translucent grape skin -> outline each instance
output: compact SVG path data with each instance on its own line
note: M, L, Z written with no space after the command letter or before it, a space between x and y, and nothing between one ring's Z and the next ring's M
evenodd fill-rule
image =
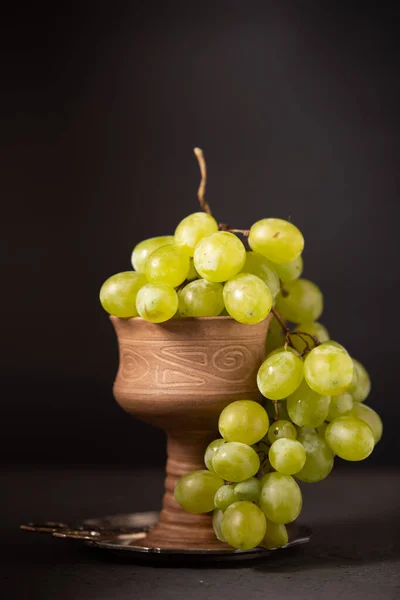
M328 341L316 347L306 356L304 364L304 376L308 384L313 390L322 395L329 395L331 396L341 394L347 390L352 381L354 368L352 359L344 349L333 345Z
M146 279L144 275L132 271L128 271L113 275L104 282L100 290L100 302L105 311L114 316L122 318L128 318L135 317L139 314L136 308L136 299L138 291L146 284Z
M310 483L318 482L326 478L332 470L334 463L334 455L323 437L314 431L307 431L301 428L298 433L298 439L302 444L306 453L306 460L302 469L296 474L296 478L303 482Z
M297 431L293 424L289 421L280 419L271 424L267 436L270 443L273 444L277 440L282 438L286 438L295 440L297 437Z
M189 270L187 276L186 275L186 280L189 282L199 279L199 275L196 270L194 266L194 263L193 258L190 258Z
M145 268L145 274L149 282L164 283L174 288L184 282L188 274L190 265L189 258L185 251L174 244L170 244L161 247L151 253L147 260Z
M207 446L204 457L204 462L206 466L209 471L214 472L212 465L212 460L216 452L221 445L225 443L225 439L219 438L214 440Z
M265 410L259 403L248 400L239 400L230 404L224 409L220 415L218 425L221 436L228 442L241 442L250 446L256 443L266 435L269 427L269 419Z
M329 340L329 334L327 330L323 325L318 322L309 321L311 322L307 322L301 323L294 329L294 332L302 332L307 333L311 335L317 339L320 344ZM291 337L291 341L295 349L301 354L305 351L308 345L308 349L312 349L316 346L312 338L308 336L292 335Z
M284 318L291 322L296 323L315 321L319 318L323 311L323 296L319 288L312 282L306 279L301 278L286 283L283 290L276 298L276 309Z
M300 231L293 224L281 219L271 218L261 220L253 224L250 230L248 240L250 248L254 251L259 253L267 258L271 261L278 264L286 264L296 259L302 253L304 246L304 239Z
M261 479L263 483L260 496L260 509L265 513L266 518L278 524L286 524L295 520L301 512L302 504L302 495L298 485L292 476L282 474L277 472L273 472L266 475Z
M257 375L257 384L260 391L265 397L274 400L280 400L285 398L294 392L299 386L303 379L303 361L293 353L288 351L284 351L269 357L262 363Z
M142 287L137 294L136 299L136 307L138 312L141 317L150 322L157 323L165 322L174 316L178 308L178 297L175 290L171 286L161 283L148 283Z
M217 475L207 470L197 470L182 476L178 481L175 487L174 495L177 502L185 511L196 514L206 513L214 510L214 498L218 489L224 485L224 481Z
M298 257L289 263L283 264L270 263L276 272L282 284L285 284L289 282L299 278L303 271L303 259L300 254Z
M329 396L317 394L314 390L311 389L305 380L304 380L294 393L287 398L286 407L290 418L298 427L308 427L312 428L320 425L326 420L328 413L331 399Z
M291 352L297 356L299 356L299 354L296 349L291 347L292 346L288 346L287 345L286 350L284 345L282 345L282 346L275 349L267 355L267 358L281 352Z
M222 311L224 307L223 292L223 286L219 283L212 283L203 279L198 279L189 283L178 292L179 306L179 312L182 317L205 317L218 316Z
M363 402L368 396L370 392L371 388L371 382L368 373L365 368L360 362L353 358L354 372L353 379L350 385L348 390L352 395L354 402Z
M135 270L139 273L144 273L147 260L148 256L157 249L163 246L175 243L174 242L174 236L160 236L158 237L150 238L143 241L136 245L133 250L131 258L132 265Z
M224 485L218 489L216 493L214 498L214 502L215 508L225 511L228 507L230 505L237 501L238 499L235 494L234 489L234 485L230 484L228 485Z
M226 309L230 315L237 321L244 324L255 324L264 320L271 311L273 300L270 290L262 280L254 275L246 273L241 273L227 281L223 289L223 296Z
M246 261L242 270L242 272L254 275L261 279L267 286L273 298L280 292L280 283L279 278L271 262L261 255L251 251L246 252Z
M252 477L244 481L237 483L234 487L234 495L237 501L241 500L242 501L257 502L259 498L261 487L260 481L256 477Z
M328 414L326 420L330 422L335 419L350 413L352 411L354 402L353 401L351 394L347 393L342 394L338 395L331 398Z
M215 473L227 481L234 482L239 482L254 476L258 472L260 465L260 461L258 456L254 449L245 444L237 442L227 442L219 447L215 453L212 462L212 466Z
M383 433L383 424L381 419L377 412L367 405L356 402L352 408L351 415L363 421L368 424L371 428L374 438L375 444L377 444L381 438Z
M348 461L358 461L363 460L369 456L372 452L375 444L374 436L371 428L367 423L362 420L352 416L344 416L332 421L326 429L325 434L326 441L329 447L341 458Z
M221 509L216 509L213 513L212 521L214 532L218 540L222 542L226 542L226 540L223 535L222 532L221 528L222 520L224 513Z
M280 548L286 545L289 541L287 529L286 529L285 525L275 523L266 519L266 533L264 537L259 546L268 549L275 549Z
M300 442L296 440L285 438L281 438L272 443L269 453L269 460L272 466L276 471L285 475L293 475L302 469L306 461L306 453L304 448Z
M178 225L175 231L175 243L185 249L188 254L192 257L196 246L203 238L212 234L218 231L218 224L212 216L204 212L197 212L185 217Z
M194 265L200 276L212 282L224 282L238 274L243 267L246 259L246 251L244 246L237 236L230 232L220 231L202 239L196 247L194 253Z
M238 501L227 508L222 518L221 529L223 536L230 545L235 548L244 550L254 548L261 542L265 535L266 531L266 520L264 514L256 505L251 502L243 501Z

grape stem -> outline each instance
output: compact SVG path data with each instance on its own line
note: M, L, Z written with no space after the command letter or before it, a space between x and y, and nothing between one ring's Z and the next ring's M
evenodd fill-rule
M200 184L198 190L198 199L201 207L207 214L212 215L211 210L207 202L204 197L205 195L207 179L207 170L203 150L195 146L194 153L197 159L199 166L201 175L201 179Z
M232 228L227 224L223 223L219 223L219 227L218 225L220 231L227 231L233 233L239 233L246 237L250 236L249 235L249 230L240 229Z
M292 344L291 336L297 335L304 342L306 347L301 355L302 357L311 350L308 342L307 337L311 339L315 347L321 344L316 337L311 334L307 332L299 331L292 331L289 329L279 313L277 312L275 308L272 308L271 311L277 320L281 327L285 333L285 342L284 347L286 351L289 344L292 347L294 347L293 342Z
M279 419L279 410L278 401L274 400L276 401L273 401L275 413L274 421L278 421Z

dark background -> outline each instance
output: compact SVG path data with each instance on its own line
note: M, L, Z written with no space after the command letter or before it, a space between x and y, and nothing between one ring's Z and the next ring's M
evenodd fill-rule
M317 282L325 293L326 307L321 322L371 371L373 389L369 403L383 415L386 434L368 463L398 464L400 455L398 379L399 233L399 69L398 14L389 3L249 2L231 0L212 2L134 2L53 4L52 9L39 4L9 6L2 18L1 164L2 358L1 456L4 463L129 465L162 464L164 457L163 434L128 417L112 399L112 385L118 366L117 346L112 328L98 301L99 286L113 273L129 269L131 248L143 238L171 233L182 216L197 210L198 168L191 149L197 144L205 149L209 170L208 199L218 219L244 229L263 216L290 217L305 235L305 276Z

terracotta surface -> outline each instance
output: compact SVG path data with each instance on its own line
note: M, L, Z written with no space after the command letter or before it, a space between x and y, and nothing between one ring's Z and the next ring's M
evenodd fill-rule
M114 394L117 401L126 411L140 419L165 430L167 437L168 458L166 468L165 493L159 522L142 542L143 546L158 547L202 548L224 547L214 536L210 515L194 515L184 512L175 501L173 493L177 479L182 475L195 469L204 469L203 455L208 443L218 436L217 425L219 414L226 405L237 399L262 400L256 384L256 373L264 357L266 335L270 318L256 325L242 325L228 317L173 319L163 324L151 324L140 318L122 319L111 317L118 339L120 355L119 369L114 386Z

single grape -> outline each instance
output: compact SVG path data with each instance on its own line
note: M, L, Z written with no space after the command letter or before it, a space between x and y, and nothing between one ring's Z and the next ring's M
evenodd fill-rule
M133 267L136 271L140 273L144 273L147 260L148 256L157 249L163 246L175 243L174 242L174 236L160 236L144 240L135 246L132 253L131 260Z
M329 334L326 328L321 323L309 321L300 324L293 330L296 332L308 333L318 340L319 344L329 340ZM305 351L308 345L308 349L312 349L316 346L313 340L309 335L292 335L291 338L292 343L296 350L301 354Z
M215 453L221 445L225 443L225 439L219 438L211 442L207 447L204 457L204 462L208 470L212 472L214 472L212 465L212 460L215 454Z
M280 419L272 423L268 431L268 441L272 444L277 440L282 438L286 438L295 440L297 437L297 431L293 424L289 421Z
M150 282L160 283L164 283L173 287L176 287L185 281L188 273L190 264L188 255L180 248L177 245L171 244L160 247L156 250L148 257L145 268L145 275Z
M190 215L183 219L178 225L175 231L175 243L185 249L189 256L193 256L195 247L203 238L212 234L218 231L218 225L215 219L210 215L204 212L198 212Z
M304 366L304 376L309 386L318 394L331 396L341 394L347 390L353 378L353 362L347 351L341 348L334 346L328 341L315 348L309 353L305 359Z
M255 324L264 320L271 311L273 300L270 290L261 279L254 275L245 273L240 273L226 282L223 291L223 297L226 308L228 312L236 321L246 324Z
M238 400L230 404L221 412L218 424L220 433L225 440L229 442L241 442L250 446L256 443L266 435L269 427L269 418L264 408L258 402L247 400Z
M218 489L224 485L224 481L217 475L206 470L197 470L180 477L176 485L174 493L176 501L185 511L196 514L206 513L214 510L214 498Z
M212 466L215 473L227 481L236 482L240 482L253 476L259 471L260 461L257 454L253 448L245 444L237 442L227 442L219 447L216 451L212 460Z
M261 489L260 481L256 477L252 477L244 481L237 483L234 487L234 494L237 500L247 501L254 502L258 501Z
M233 233L221 231L214 233L207 237L202 239L196 247L194 253L194 265L200 276L212 282L224 282L238 274L241 270L246 260L246 251L242 242Z
M290 346L285 347L283 344L282 346L275 349L267 355L267 358L276 354L286 351L291 352L297 356L299 356L299 355L298 351Z
M360 362L353 358L354 371L353 378L348 390L352 395L354 402L363 402L368 396L370 392L371 388L371 382L368 373L365 368Z
M319 288L312 282L306 279L296 279L285 284L283 289L276 299L276 310L286 319L294 323L299 323L312 321L316 321L322 313L323 309L323 296Z
M290 419L297 425L301 427L308 427L313 428L320 425L326 420L330 404L330 397L325 395L319 395L309 387L306 381L303 381L296 391L287 398L286 405Z
M199 279L199 275L196 270L194 266L194 263L193 258L190 258L189 271L186 277L187 281L189 282Z
M182 317L197 317L218 316L222 311L224 307L223 292L223 286L219 283L213 283L202 279L198 279L189 283L182 289L178 292L179 306L179 312Z
M279 278L271 262L260 254L250 251L246 253L246 261L242 270L242 272L254 275L261 279L267 286L273 298L280 292L280 283Z
M215 507L224 511L228 508L228 506L237 501L238 499L235 494L234 489L234 485L230 484L231 485L224 485L218 489L215 495L214 499L214 503Z
M351 415L363 421L368 424L371 428L374 438L376 444L381 439L383 431L383 424L381 419L379 415L370 407L364 404L356 402L352 408Z
M215 535L219 541L223 542L227 542L223 535L222 532L221 526L224 513L221 509L216 509L213 513L212 522Z
M169 285L161 283L148 283L141 288L137 294L136 301L136 307L138 312L141 317L150 322L158 323L166 321L174 316L178 308L178 297L175 290Z
M340 458L350 461L359 461L365 459L372 453L375 443L374 436L371 427L364 421L358 418L351 416L344 416L332 421L328 426L325 433L325 438L329 446Z
M224 513L221 524L221 528L223 536L230 545L238 549L250 549L256 547L261 542L265 535L266 531L266 520L264 515L260 508L251 502L243 501L238 501L228 507Z
M104 282L100 290L100 301L102 306L108 313L117 317L124 318L136 317L138 314L136 307L136 299L138 291L146 284L146 279L144 275L132 271L128 271L113 275Z
M327 340L329 341L324 342L324 346L326 347L330 346L341 349L347 353L348 353L347 349L341 344L336 341L331 340Z
M304 448L300 442L296 440L287 438L281 438L272 443L269 453L269 460L273 468L280 473L287 475L292 475L300 471L304 466L306 459L306 453Z
M273 262L279 264L286 264L296 259L302 253L304 246L304 239L300 231L293 224L281 219L271 218L263 219L253 224L250 230L248 239L249 245L252 250L261 254Z
M269 324L267 335L266 344L266 357L274 350L283 346L284 345L285 337L281 326L278 321L274 318L272 318Z
M283 547L287 544L289 540L287 530L285 525L275 523L266 519L266 533L262 541L258 546L268 549L275 549Z
M260 496L260 506L267 519L279 524L286 524L295 520L301 512L302 504L302 495L299 487L293 477L276 472L272 472L264 476L262 480L263 483Z
M308 431L304 429L300 429L298 433L298 439L302 444L306 453L306 460L302 469L296 474L296 478L303 482L310 483L321 481L327 477L332 470L334 463L334 455L323 437L314 431Z
M272 267L273 267L277 274L282 284L284 284L294 280L300 277L303 271L303 259L300 254L297 258L290 262L285 264L278 264L270 262Z
M285 398L294 392L299 386L303 378L303 360L290 351L284 351L267 358L262 364L257 375L257 384L260 391L264 396L272 400L279 400Z
M343 393L332 397L330 402L328 414L325 421L331 421L339 417L350 413L353 407L353 400L351 394L347 393Z

